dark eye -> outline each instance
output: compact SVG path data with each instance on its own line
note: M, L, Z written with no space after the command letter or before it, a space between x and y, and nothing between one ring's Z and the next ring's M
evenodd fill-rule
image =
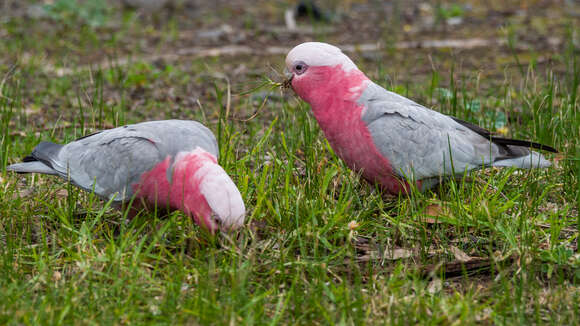
M303 62L299 62L294 65L294 69L295 73L299 75L303 73L307 70L308 66L304 63Z

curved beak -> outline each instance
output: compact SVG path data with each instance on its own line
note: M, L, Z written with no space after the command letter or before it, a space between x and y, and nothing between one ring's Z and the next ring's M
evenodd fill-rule
M284 70L284 74L286 78L283 82L282 85L283 88L291 88L292 84L291 83L294 75L286 68Z

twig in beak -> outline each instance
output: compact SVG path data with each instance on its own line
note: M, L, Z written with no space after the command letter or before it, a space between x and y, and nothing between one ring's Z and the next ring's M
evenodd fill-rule
M281 84L282 89L288 89L292 87L292 83L293 75L291 75L291 76L283 81L282 86Z
M252 93L266 86L269 86L269 91L272 91L277 88L284 87L284 83L275 82L268 78L266 78L265 82L258 86L250 90L241 93L238 95L247 95ZM268 93L264 98L261 104L257 109L250 117L241 119L241 118L232 117L230 119L243 122L247 122L252 120L257 117L260 112L264 107L269 97Z
M243 119L232 117L231 119L238 121L245 122L251 121L252 120L257 117L260 112L265 105L267 101L269 96L267 96L269 95L265 96L261 104L258 108L250 117Z

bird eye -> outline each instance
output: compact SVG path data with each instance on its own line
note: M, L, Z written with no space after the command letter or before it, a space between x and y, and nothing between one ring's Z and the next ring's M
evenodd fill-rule
M299 62L294 65L294 72L299 75L303 73L307 70L308 66L304 63L303 62Z

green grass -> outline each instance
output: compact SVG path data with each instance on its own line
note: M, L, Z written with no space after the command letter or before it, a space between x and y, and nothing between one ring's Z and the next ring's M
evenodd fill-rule
M411 77L407 68L427 57L426 53L380 53L394 64L379 63L354 55L362 70L384 86L444 112L517 137L553 145L561 151L556 166L542 170L489 169L472 174L463 182L448 182L431 192L389 197L360 179L335 156L305 103L275 89L253 120L240 121L257 111L267 88L253 89L282 67L283 57L264 58L234 57L185 59L174 62L150 62L135 60L130 64L58 76L45 70L47 61L56 66L80 67L85 55L102 48L107 52L118 46L124 55L138 53L136 49L122 50L138 37L147 37L149 22L137 20L132 14L123 14L122 26L104 41L98 30L84 28L74 35L56 30L43 37L39 32L43 24L11 20L3 24L10 39L0 43L6 57L0 59L0 148L0 324L416 324L578 324L580 320L580 250L578 246L580 223L580 115L578 95L580 70L572 25L561 30L566 43L560 52L552 54L552 68L525 62L517 47L506 46L500 55L512 65L482 74L462 64L481 54L465 51L465 62L443 49L432 53L437 68ZM147 212L128 222L122 214L94 196L49 176L9 174L5 165L21 160L40 140L66 142L97 129L146 120L169 118L196 119L208 125L220 140L220 162L239 187L247 207L246 228L234 233L211 236L178 211L166 218ZM462 252L483 263L457 264ZM177 28L171 20L162 35L170 39ZM68 50L77 53L69 62L60 55ZM441 211L436 217L428 214L437 205ZM20 62L14 70L8 57ZM228 75L241 66L239 75ZM522 33L516 25L511 32Z

